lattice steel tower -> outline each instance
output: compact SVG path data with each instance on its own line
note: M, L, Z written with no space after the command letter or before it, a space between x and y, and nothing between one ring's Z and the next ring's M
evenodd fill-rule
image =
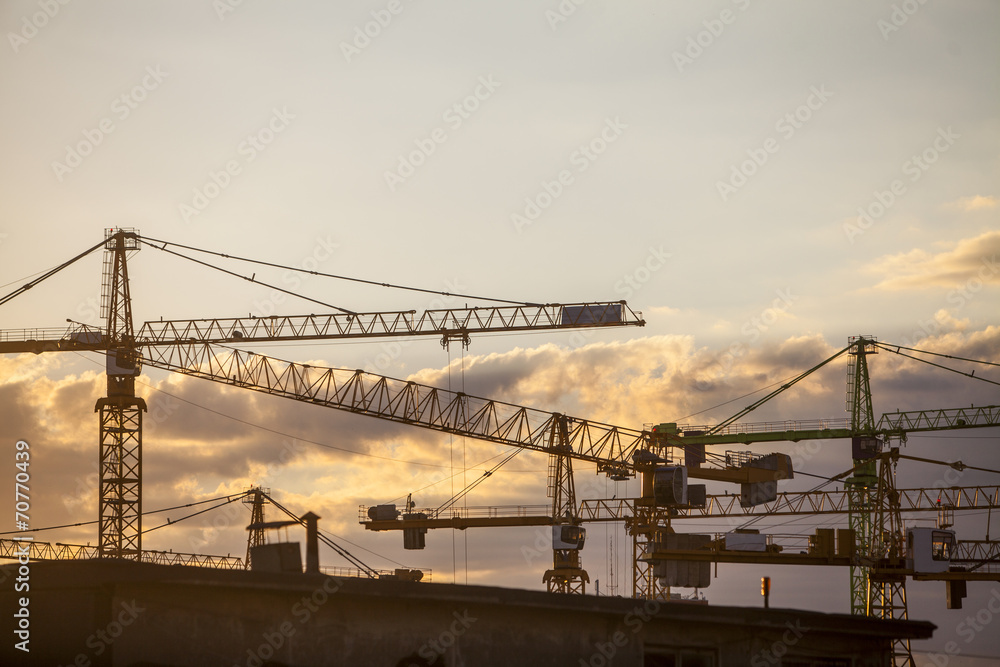
M141 485L142 413L146 411L144 399L135 396L135 378L140 372L139 354L135 344L127 267L127 253L139 250L140 244L135 230L106 230L101 316L107 318L106 341L108 345L106 358L107 396L98 400L95 409L100 415L99 557L139 560L141 555Z

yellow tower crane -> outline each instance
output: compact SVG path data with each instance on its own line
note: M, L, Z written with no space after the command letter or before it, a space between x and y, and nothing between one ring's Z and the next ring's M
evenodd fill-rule
M107 395L98 400L100 477L98 557L139 560L142 556L142 417L148 406L135 393L135 380L144 364L322 405L321 395L357 413L386 409L405 420L413 405L384 405L384 389L392 380L355 371L329 369L318 375L310 367L280 362L227 346L258 342L301 341L412 336L439 336L444 340L468 340L471 335L482 333L580 329L644 325L644 321L622 301L563 304L522 303L491 299L508 305L416 311L358 312L307 299L338 312L296 316L227 318L146 322L135 330L127 260L143 247L149 247L211 267L172 248L188 250L244 261L250 260L148 238L131 229L108 229L102 241L1 298L1 306L98 249L105 250L102 292L102 317L107 318L104 328L71 322L68 328L0 330L0 354L99 351L107 356ZM432 406L433 420L447 420L447 416L437 414ZM268 284L269 288L291 294L288 290ZM264 285L253 276L240 278ZM407 398L420 402L420 397L410 393Z

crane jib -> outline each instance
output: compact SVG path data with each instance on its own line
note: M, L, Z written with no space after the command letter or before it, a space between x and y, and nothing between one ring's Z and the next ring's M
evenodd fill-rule
M486 333L604 327L644 326L646 322L623 302L593 302L576 304L550 304L538 306L502 306L413 311L319 314L281 316L153 321L145 322L135 334L136 344L161 346L192 342L213 343L236 343L320 340L432 335L471 335ZM0 330L0 353L107 350L109 345L104 329L74 322L67 328L49 328Z

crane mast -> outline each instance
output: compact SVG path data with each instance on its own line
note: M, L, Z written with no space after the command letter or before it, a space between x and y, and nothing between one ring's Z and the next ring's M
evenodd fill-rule
M868 354L877 354L877 349L868 338L860 336L850 338L847 379L847 410L851 413L850 426L852 437L852 458L854 465L854 474L845 481L850 507L848 526L854 531L856 553L862 560L873 556L873 511L876 507L874 495L878 480L877 461L874 457L881 450L881 441L874 436L875 425L867 358ZM853 614L866 614L869 610L869 569L863 565L851 566L850 576L851 592L851 610Z
M98 400L94 411L99 413L99 533L98 550L100 557L138 560L141 556L142 476L142 417L147 408L143 399L135 395L135 378L140 372L139 356L135 343L127 263L127 254L140 248L135 232L120 230L108 235L105 253L102 304L107 320L105 336L107 347L107 396Z
M556 414L552 421L550 440L552 451L549 456L548 491L552 501L551 511L553 519L552 532L553 568L544 573L543 580L549 592L585 594L590 575L581 567L580 552L584 545L586 533L578 517L572 466L572 448L569 442L568 418L564 415Z

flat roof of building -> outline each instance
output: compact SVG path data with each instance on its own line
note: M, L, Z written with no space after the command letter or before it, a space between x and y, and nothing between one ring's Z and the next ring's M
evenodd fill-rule
M328 575L259 572L99 559L68 561L36 561L31 563L32 590L69 590L121 584L187 586L204 588L312 593ZM344 577L332 577L339 582L338 594L377 599L477 604L570 611L587 614L623 616L647 600L605 596L560 594L513 588ZM847 614L788 609L697 604L683 601L660 601L654 616L667 621L781 629L790 622L801 621L832 632L863 636L920 639L930 638L936 626L930 622L913 620L881 620ZM0 569L18 568L15 562Z

